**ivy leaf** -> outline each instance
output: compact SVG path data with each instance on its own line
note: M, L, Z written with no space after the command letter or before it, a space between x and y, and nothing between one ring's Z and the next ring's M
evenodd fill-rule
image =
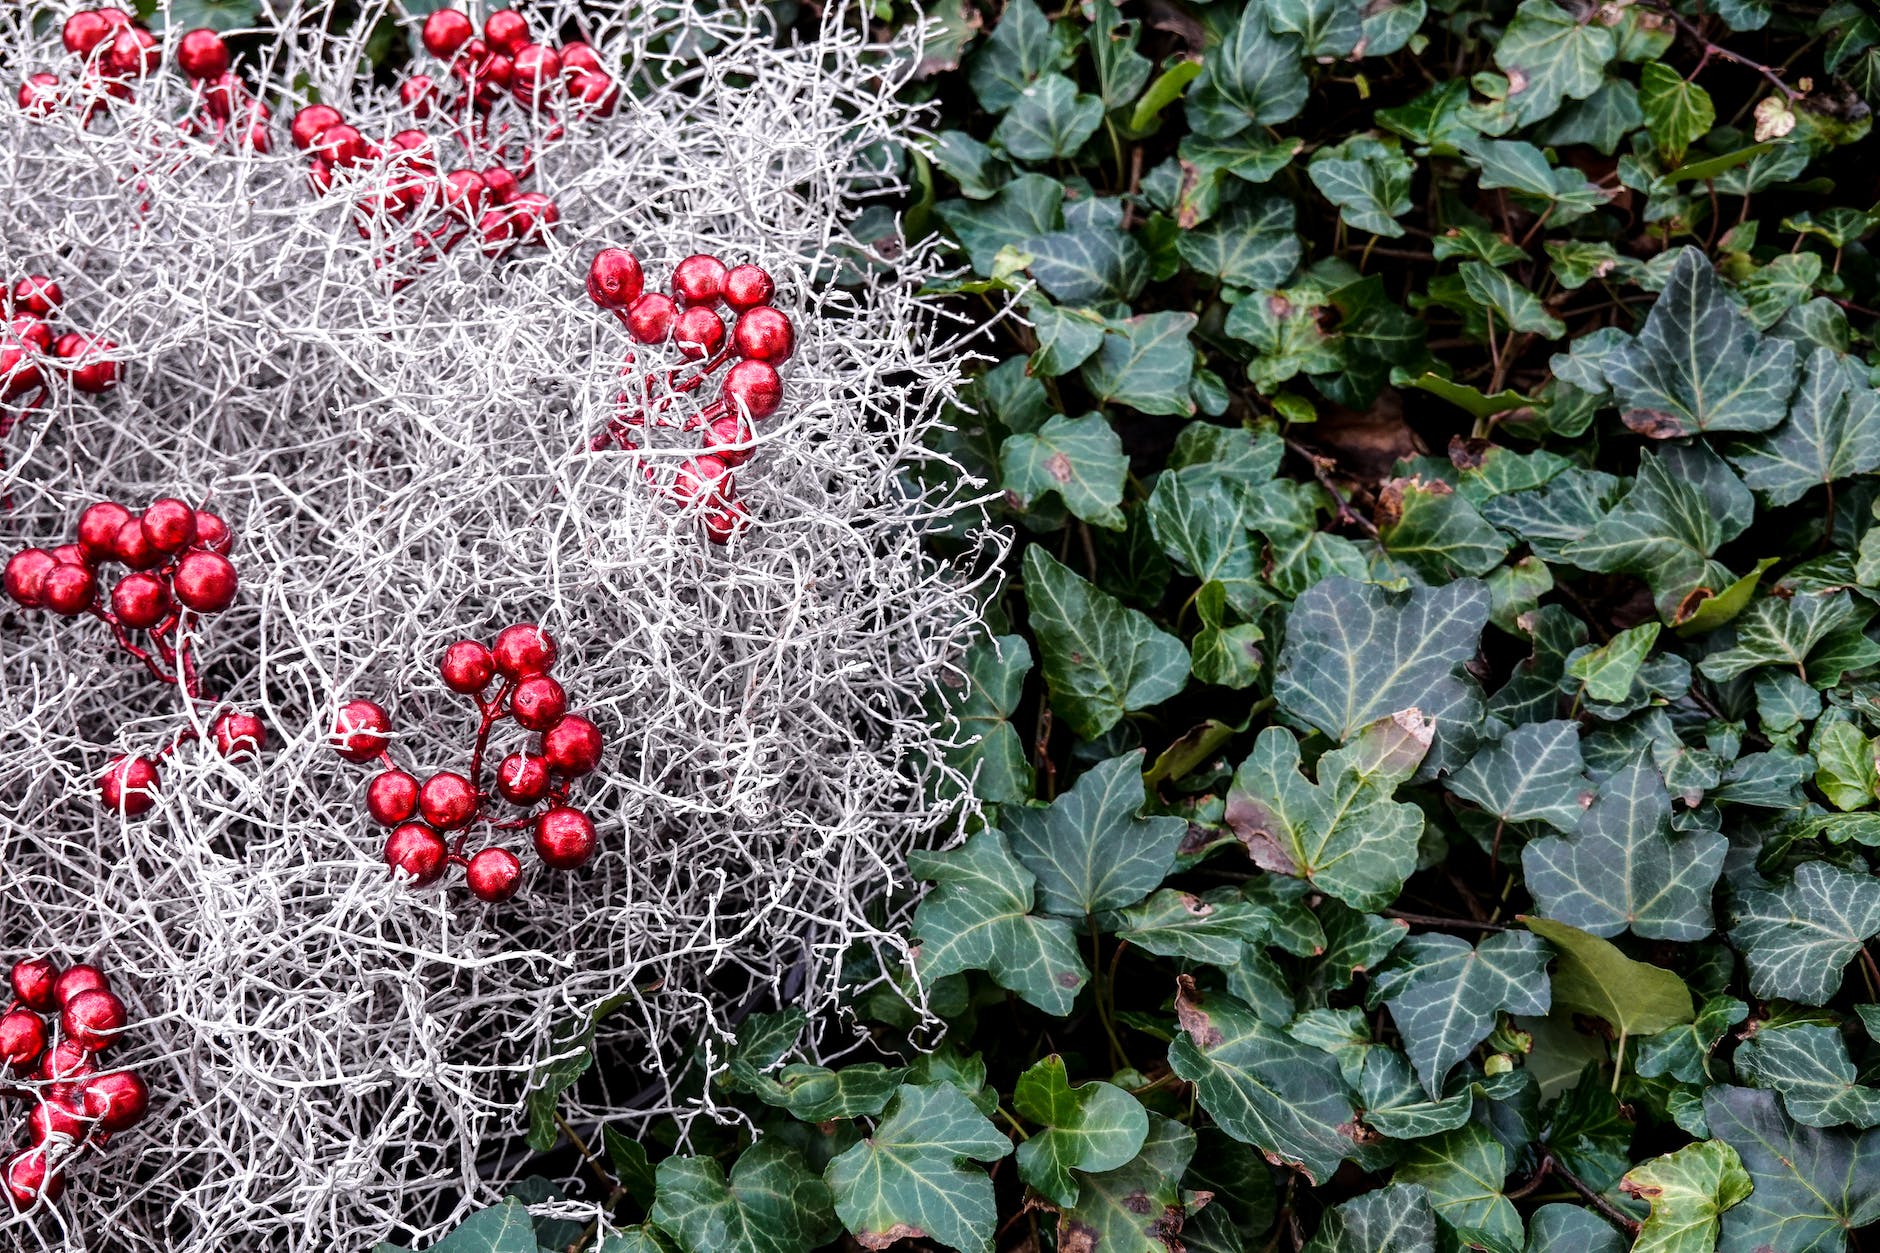
M1739 1077L1753 1086L1777 1092L1789 1117L1810 1127L1828 1127L1850 1123L1862 1130L1880 1124L1880 1090L1860 1084L1840 1030L1808 1023L1764 1024L1746 1037L1733 1058Z
M1252 506L1240 485L1222 474L1198 474L1169 470L1159 475L1149 497L1146 514L1151 530L1164 553L1204 584L1218 584L1228 602L1245 615L1255 613L1269 598L1256 575L1254 547L1247 530Z
M1019 1115L1041 1129L1017 1147L1016 1162L1020 1178L1058 1207L1078 1205L1080 1189L1074 1172L1099 1173L1127 1166L1140 1150L1149 1131L1148 1113L1137 1099L1113 1084L1095 1081L1072 1087L1062 1057L1052 1054L1019 1075L1013 1090L1013 1105Z
M1481 749L1445 783L1451 793L1477 804L1504 822L1545 822L1565 832L1579 829L1590 793L1577 723L1564 720L1521 724L1494 743Z
M1495 48L1494 61L1509 77L1508 99L1515 125L1526 125L1554 115L1566 98L1583 99L1593 94L1603 83L1605 66L1617 54L1613 31L1593 20L1596 11L1588 11L1586 20L1580 20L1550 0L1523 0Z
M1268 26L1277 33L1298 35L1302 41L1304 54L1316 58L1344 58L1357 48L1362 34L1361 6L1345 0L1270 0L1265 4Z
M1240 960L1244 945L1263 940L1274 918L1269 910L1247 901L1231 889L1222 889L1200 896L1173 888L1161 888L1144 902L1119 912L1117 938L1157 956L1182 958L1193 962L1225 968Z
M1204 53L1202 72L1186 93L1184 107L1191 130L1207 138L1225 139L1255 125L1265 126L1288 120L1298 113L1308 99L1308 82L1300 62L1300 42L1295 36L1273 34L1268 28L1264 5L1249 5L1224 39Z
M527 1144L537 1152L546 1152L558 1144L562 1133L556 1117L560 1097L590 1069L594 1061L593 1042L600 1021L631 999L628 994L618 994L604 1000L578 1020L557 1027L550 1051L550 1059L537 1066L532 1074L524 1103L528 1117Z
M506 1198L500 1204L474 1212L446 1236L430 1247L435 1253L538 1253L539 1247L532 1217L523 1203L513 1198ZM388 1243L379 1243L373 1253L409 1253Z
M1455 1228L1487 1236L1510 1250L1518 1247L1523 1233L1518 1212L1502 1191L1509 1169L1509 1152L1484 1125L1469 1123L1450 1132L1410 1144L1393 1178L1398 1182L1423 1186L1436 1215Z
M1575 467L1555 477L1540 488L1493 496L1480 506L1484 518L1526 542L1537 557L1550 562L1565 561L1565 547L1585 538L1610 512L1624 493L1622 481L1613 475Z
M1000 20L990 37L970 57L967 76L982 108L991 113L1002 113L1017 102L1027 87L1044 74L1068 68L1076 54L1076 33L1069 23L1052 23L1034 0L1016 0L1003 8Z
M1045 493L1057 493L1072 513L1085 521L1113 530L1123 530L1127 523L1120 507L1128 466L1120 439L1101 414L1092 413L1076 419L1054 414L1036 432L1016 434L1006 439L1001 450L1001 471L1005 487L1024 509Z
M1181 692L1189 669L1189 656L1179 640L1156 627L1144 613L1127 608L1068 569L1035 545L1026 548L1023 569L1033 628L1043 656L1043 670L1056 712L1082 737L1095 740L1131 711L1146 708Z
M1096 131L1103 121L1103 103L1098 97L1078 92L1075 82L1061 73L1046 73L1025 88L1001 120L992 137L1012 156L1033 162L1074 156Z
M1294 231L1296 210L1290 198L1271 194L1237 202L1205 226L1180 233L1177 244L1182 259L1194 269L1230 285L1258 289L1276 288L1293 274L1302 254L1302 246Z
M1539 298L1504 272L1483 262L1463 261L1458 268L1463 286L1471 300L1492 312L1497 325L1517 331L1534 333L1551 338L1565 336L1565 324L1548 312ZM1527 0L1531 3L1551 4L1551 0Z
M1062 228L1063 185L1045 176L1027 173L1007 182L992 199L981 202L950 200L935 205L938 214L966 250L975 272L985 277L993 274L1001 250L1010 247L1026 253L1035 240Z
M810 1171L796 1151L771 1140L761 1140L740 1155L728 1179L717 1161L708 1157L667 1157L656 1169L657 1189L649 1220L688 1253L806 1253L833 1238L840 1230L831 1217L832 1196L823 1180Z
M1647 938L1689 942L1704 938L1713 931L1712 889L1722 870L1727 841L1720 833L1700 829L1669 835L1670 799L1659 771L1643 755L1604 780L1573 835L1535 840L1522 849L1522 866L1538 912L1597 936L1610 937L1628 929Z
M1195 314L1168 312L1132 316L1107 328L1097 353L1082 366L1081 379L1101 403L1127 405L1144 413L1186 417L1195 411L1189 392L1195 353L1187 338L1196 323Z
M1169 1253L1174 1234L1183 1233L1189 1205L1180 1186L1196 1150L1196 1133L1172 1119L1150 1113L1147 1135L1138 1154L1128 1163L1114 1170L1082 1176L1079 1203L1060 1212L1056 1247L1067 1252L1080 1248L1116 1253Z
M1669 279L1636 338L1614 350L1603 362L1604 375L1617 397L1623 421L1634 430L1651 438L1664 439L1712 431L1768 431L1785 417L1795 382L1795 346L1789 341L1763 337L1731 301L1703 252L1688 246L1679 253Z
M1569 660L1566 669L1568 677L1577 680L1580 689L1590 701L1602 704L1616 704L1626 701L1632 692L1634 684L1662 629L1662 623L1650 622L1618 633L1604 645L1578 653Z
M1827 862L1811 861L1799 866L1790 882L1770 890L1750 889L1739 892L1733 909L1730 939L1743 955L1749 971L1751 994L1761 998L1780 996L1809 1005L1823 1005L1839 988L1845 966L1865 941L1880 932L1880 881L1845 871Z
M1628 1245L1611 1223L1587 1208L1566 1203L1550 1203L1537 1208L1529 1217L1526 1253L1626 1253Z
M1307 171L1314 184L1327 199L1339 207L1341 218L1352 228L1391 238L1403 237L1405 230L1395 219L1414 207L1409 192L1415 164L1394 147L1369 136L1359 135L1314 154Z
M1695 1012L1689 988L1674 972L1629 958L1608 941L1556 920L1523 916L1521 922L1555 949L1558 960L1552 983L1554 1006L1607 1022L1623 1036L1649 1036L1693 1021Z
M1869 1131L1858 1136L1797 1126L1780 1112L1773 1093L1721 1085L1710 1088L1704 1095L1704 1114L1712 1135L1735 1149L1754 1186L1749 1196L1722 1216L1718 1253L1804 1253L1838 1253L1846 1248L1846 1233L1880 1221L1880 1133Z
M1048 806L1009 806L1001 812L1014 853L1037 880L1039 904L1045 912L1079 919L1132 905L1147 897L1174 868L1177 850L1188 829L1185 819L1169 816L1137 817L1145 801L1142 749L1094 765Z
M607 1235L598 1246L597 1253L672 1253L672 1247L657 1228L644 1224L637 1224Z
M946 759L953 768L973 779L973 793L985 802L997 804L1024 799L1032 793L1032 771L1020 736L1009 720L1023 696L1024 679L1033 663L1030 647L1023 636L1014 634L978 642L965 655L960 674L944 673L937 691L939 706L958 733L946 749Z
M1117 0L1096 0L1091 15L1091 23L1086 38L1096 68L1103 108L1120 109L1136 99L1148 83L1154 69L1154 63L1138 51L1141 29L1140 22L1122 20Z
M1029 360L1029 368L1034 374L1052 378L1060 376L1081 365L1101 344L1106 322L1102 317L1087 310L1057 307L1035 293L1025 303L1025 312L1038 339L1039 347Z
M992 1183L984 1171L968 1166L968 1161L992 1162L1012 1152L1012 1144L951 1083L922 1087L903 1085L874 1133L833 1159L823 1173L843 1227L866 1247L883 1248L903 1238L923 1237L964 1253L991 1253L996 1214Z
M1490 935L1473 947L1459 937L1437 934L1414 935L1405 939L1373 982L1368 1003L1386 1005L1423 1086L1433 1099L1443 1096L1443 1082L1452 1068L1492 1032L1498 1012L1544 1015L1551 1004L1546 948L1531 934L1513 931Z
M1715 455L1667 449L1665 453L1679 452L1679 458L1648 452L1641 456L1638 476L1628 493L1579 540L1564 545L1560 556L1582 569L1640 574L1647 580L1662 615L1671 620L1692 593L1701 588L1720 589L1735 581L1729 571L1711 560L1712 553L1735 534L1732 508L1727 513L1689 472L1694 457ZM1749 494L1731 475L1730 480L1746 498Z
M1414 868L1424 815L1414 805L1393 800L1394 788L1414 774L1429 747L1432 726L1413 709L1373 723L1348 744L1319 758L1316 784L1302 777L1298 742L1286 728L1268 727L1237 771L1223 817L1260 868L1300 878L1358 910L1381 908L1393 901Z
M1454 141L1461 154L1480 171L1479 186L1484 190L1507 189L1551 207L1553 219L1563 223L1595 211L1608 200L1610 195L1572 168L1557 169L1550 165L1543 150L1523 141L1482 139L1478 137Z
M1625 1175L1622 1190L1649 1203L1650 1213L1642 1223L1632 1253L1709 1253L1716 1248L1721 1215L1751 1195L1752 1182L1736 1150L1724 1141L1714 1139L1692 1144L1641 1164Z
M1326 1211L1314 1236L1301 1253L1434 1253L1436 1233L1435 1216L1427 1191L1417 1184L1394 1182L1382 1188L1366 1192Z
M1828 348L1818 348L1809 358L1789 412L1788 422L1758 441L1738 447L1729 454L1749 487L1761 493L1770 505L1785 505L1799 500L1809 489L1880 469L1880 393L1869 387L1852 385L1839 357Z
M1485 586L1467 578L1436 588L1414 588L1401 595L1342 576L1318 582L1296 600L1289 618L1273 694L1282 711L1342 743L1374 722L1403 710L1414 709L1435 722L1434 764L1446 764L1452 755L1467 752L1482 711L1481 691L1462 666L1474 657L1491 602Z
M1636 1071L1646 1077L1665 1076L1685 1084L1706 1084L1710 1081L1709 1056L1730 1028L1747 1017L1748 1005L1730 996L1715 996L1707 999L1691 1023L1676 1026L1640 1041L1636 1054Z
M1150 257L1134 237L1110 221L1066 222L1066 228L1028 237L1019 246L1029 257L1028 268L1041 287L1059 300L1072 304L1105 301L1129 301L1138 295L1150 276Z
M1820 725L1810 747L1816 762L1815 784L1834 808L1844 811L1860 809L1872 804L1880 790L1880 762L1876 758L1873 744L1853 724L1843 721L1827 721Z
M946 853L911 852L908 869L917 878L935 883L916 909L912 928L920 944L915 960L924 978L931 981L965 970L986 970L999 986L1006 988L1047 1013L1066 1015L1087 978L1074 932L1067 922L1031 916L1035 878L1014 858L1003 834L989 828L971 836L961 848Z
M1380 486L1377 516L1379 535L1388 553L1403 560L1431 581L1443 581L1466 575L1485 575L1507 556L1511 548L1500 532L1483 519L1473 503L1445 482L1414 477L1387 480Z
M1258 626L1248 623L1230 625L1227 620L1228 588L1220 581L1208 581L1196 594L1196 607L1203 624L1192 643L1192 673L1199 681L1234 688L1250 687L1262 671L1264 656L1259 646L1265 635Z
M1786 597L1767 597L1755 603L1736 622L1737 644L1707 656L1698 667L1709 678L1725 682L1766 664L1793 668L1801 678L1819 687L1837 683L1845 669L1862 667L1880 660L1880 648L1870 644L1861 632L1874 610L1842 590L1821 592L1804 592Z
M1648 61L1640 67L1639 102L1646 126L1661 159L1670 167L1679 164L1691 144L1709 132L1715 121L1715 109L1709 93L1695 83L1687 81L1676 69L1657 61Z
M1234 1138L1257 1148L1271 1161L1301 1170L1312 1184L1328 1180L1343 1159L1359 1148L1353 1137L1356 1116L1334 1059L1320 1050L1300 1042L1260 1018L1253 1010L1228 994L1201 994L1186 974L1179 979L1175 1006L1182 1033L1169 1045L1169 1065L1177 1077L1196 1085L1196 1097L1218 1126Z

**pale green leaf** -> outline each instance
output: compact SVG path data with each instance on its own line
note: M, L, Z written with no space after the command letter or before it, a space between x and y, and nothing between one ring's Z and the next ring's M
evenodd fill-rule
M1711 1253L1716 1247L1722 1213L1742 1202L1752 1191L1751 1179L1734 1148L1723 1140L1706 1140L1642 1163L1625 1175L1622 1190L1647 1202L1651 1211L1641 1225L1632 1253Z

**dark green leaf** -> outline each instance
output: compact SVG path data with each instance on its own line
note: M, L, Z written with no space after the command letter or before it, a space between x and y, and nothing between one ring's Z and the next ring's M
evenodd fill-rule
M887 1114L872 1134L831 1161L823 1175L844 1228L866 1246L883 1247L906 1236L923 1235L962 1253L991 1253L996 1214L991 1180L970 1161L991 1162L1012 1152L1012 1145L955 1086L944 1084L925 1087L901 1085Z
M1178 846L1188 828L1184 819L1166 816L1139 818L1145 799L1142 750L1094 765L1048 806L1007 806L1001 813L1015 855L1037 880L1039 907L1045 912L1079 919L1132 905L1146 898L1173 869Z
M1416 934L1404 940L1373 984L1370 1001L1386 1005L1426 1091L1433 1097L1442 1096L1444 1081L1451 1069L1491 1033L1498 1012L1545 1014L1551 1004L1545 946L1523 931L1489 935L1474 947L1453 935Z
M1149 707L1180 692L1190 666L1187 651L1177 639L1156 628L1146 615L1121 605L1034 545L1025 550L1024 577L1035 631L1043 657L1043 672L1058 711L1081 736L1094 739L1110 729L1128 712Z
M649 1219L686 1253L806 1253L836 1235L830 1188L806 1167L796 1151L762 1140L741 1154L728 1179L718 1161L707 1157L669 1157L658 1164L656 1197Z
M1147 1111L1132 1095L1109 1083L1093 1082L1071 1086L1062 1058L1052 1054L1023 1072L1016 1081L1012 1100L1016 1112L1039 1129L1017 1147L1016 1162L1021 1179L1057 1206L1068 1207L1079 1204L1080 1182L1074 1172L1097 1173L1119 1169L1131 1162L1143 1146L1149 1127Z

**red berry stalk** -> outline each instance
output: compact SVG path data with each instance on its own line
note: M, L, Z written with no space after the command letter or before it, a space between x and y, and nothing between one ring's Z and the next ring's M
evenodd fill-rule
M190 703L214 699L203 691L189 633L189 615L212 616L234 603L239 577L227 555L234 537L221 517L170 497L153 502L139 517L117 502L94 503L81 514L75 541L49 550L32 546L15 553L4 566L4 593L22 608L46 610L66 618L91 616L107 626L115 643L161 681L176 686ZM103 805L132 817L147 812L158 801L158 761L197 736L186 729L155 754L114 757L98 781ZM212 733L217 750L224 755L260 751L266 738L262 722L250 714L226 710L213 722ZM113 564L129 568L106 593L99 576Z
M783 385L778 369L794 353L795 337L792 320L770 303L776 287L769 273L753 264L728 267L715 256L694 255L680 262L672 276L672 296L644 290L644 272L635 255L620 248L607 248L596 254L588 269L587 292L596 305L613 313L638 345L674 345L682 359L698 366L647 370L637 382L638 398L623 392L614 420L590 444L591 449L640 449L640 435L648 425L701 431L701 454L685 460L664 492L683 507L702 507L708 538L721 545L746 529L750 516L738 497L733 471L752 455L753 424L775 414L782 405ZM666 415L676 398L699 390L728 364L717 398L680 423ZM636 367L634 353L627 352L621 372L631 377ZM649 483L656 477L650 464L645 469ZM733 319L728 329L722 309Z
M116 1043L128 1021L128 1010L105 974L93 965L76 964L61 972L48 957L17 961L10 970L12 1002L0 1017L0 1104L14 1099L29 1102L22 1119L27 1147L0 1162L0 1181L6 1198L17 1211L57 1200L65 1186L65 1166L86 1150L102 1150L113 1135L138 1125L148 1113L151 1093L137 1071L125 1068L100 1070L100 1055Z
M481 823L495 833L532 828L536 854L551 869L572 870L586 864L596 849L596 830L586 813L567 804L574 781L596 770L603 754L603 737L591 720L568 712L564 688L550 674L559 652L554 638L535 624L505 627L490 646L460 639L446 650L439 666L446 686L474 701L479 717L466 774L440 770L423 780L397 766L390 752L391 717L382 706L367 700L350 700L339 712L331 740L341 758L359 764L377 762L386 767L369 782L364 803L373 820L390 829L383 856L393 871L404 870L419 885L435 882L451 866L464 866L470 892L483 901L498 902L514 897L520 886L522 863L509 849L493 844L467 854L471 827ZM507 718L541 738L530 750L509 753L496 765L491 788L484 785L484 770L493 728ZM491 811L497 798L523 811L522 817L498 820Z
M161 48L152 33L122 8L104 7L77 11L66 20L61 34L64 47L78 63L77 73L69 85L55 73L43 71L27 74L17 94L18 105L28 117L45 118L69 106L84 102L86 126L106 109L109 101L134 99L134 82L155 72L161 63Z

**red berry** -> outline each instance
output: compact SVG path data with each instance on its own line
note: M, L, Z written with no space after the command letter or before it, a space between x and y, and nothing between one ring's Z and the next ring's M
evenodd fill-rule
M505 207L510 220L509 232L522 244L538 244L544 242L551 230L559 223L559 210L557 205L542 192L522 192Z
M172 610L171 592L162 579L147 573L132 573L119 580L111 594L112 610L123 625L132 629L147 629L156 625Z
M343 115L329 105L313 104L300 109L295 116L290 129L291 138L295 147L304 151L312 149L330 129L343 123Z
M31 1210L42 1198L49 1204L57 1201L62 1194L64 1185L63 1173L52 1167L49 1151L42 1147L32 1147L17 1153L0 1166L0 1178L13 1205L19 1211Z
M724 281L728 272L723 262L714 256L699 254L683 259L675 269L672 276L673 295L686 306L713 306L722 299Z
M447 647L439 666L445 684L454 691L469 695L479 695L494 677L495 663L489 649L480 643L472 640L460 640Z
M569 77L568 86L571 97L585 106L588 113L594 116L603 118L612 116L618 104L620 93L619 85L616 80L602 73L578 72Z
M113 1133L129 1129L141 1122L148 1112L150 1097L148 1087L135 1071L119 1070L93 1076L83 1082L80 1091L81 1108L86 1116L94 1121L99 1131Z
M39 1101L28 1117L28 1140L32 1145L43 1145L55 1137L74 1143L84 1140L92 1126L78 1108L57 1096Z
M709 422L703 449L729 467L734 468L748 461L754 450L748 446L754 438L754 431L749 421L740 413L725 413Z
M23 80L16 97L19 108L28 116L40 118L48 117L60 107L63 94L56 74L41 71L30 74Z
M485 902L496 903L512 898L520 888L521 864L514 854L503 848L488 847L471 857L466 868L466 880L471 893Z
M161 498L147 507L142 518L142 525L153 546L165 553L175 553L195 540L195 510L185 502L174 498Z
M17 398L43 386L43 376L39 364L32 358L30 346L0 339L0 401Z
M547 811L538 818L534 832L534 844L542 861L552 869L569 870L578 868L590 860L595 850L596 832L592 822L584 812L567 806L558 806Z
M417 811L419 796L419 782L414 776L404 770L390 769L375 776L368 785L366 795L367 808L373 819L381 825L392 826L408 821Z
M108 356L118 348L113 341L99 336L70 332L59 338L55 346L55 354L66 362L72 386L78 391L89 394L102 394L117 385L120 374L120 363Z
M0 1062L22 1072L37 1064L48 1043L45 1021L31 1009L19 1008L0 1015Z
M528 21L519 13L513 10L504 9L492 12L486 17L484 25L484 39L492 49L510 56L530 41Z
M554 49L541 44L524 43L510 53L512 60L511 89L519 94L533 94L553 85L561 76L562 64L560 56Z
M186 553L175 570L173 582L176 597L184 606L201 614L220 613L234 601L238 587L238 576L233 564L220 554L203 548Z
M39 1079L61 1085L80 1080L92 1074L94 1070L94 1064L90 1054L75 1041L63 1040L46 1053L38 1073Z
M110 990L109 978L97 966L87 963L76 963L55 977L53 988L53 1001L62 1008L81 992L97 990Z
M428 884L441 875L447 863L448 852L444 839L434 831L418 822L408 822L394 829L387 838L384 854L385 861L395 871L402 870L411 876L417 885Z
M767 303L774 293L775 285L767 271L753 264L741 264L730 269L726 274L723 286L725 302L735 311L741 313Z
M315 145L313 151L316 157L331 167L342 168L361 165L375 155L371 145L356 128L342 123L326 129Z
M10 972L10 982L15 997L28 1008L44 1011L53 1008L56 1003L55 983L60 972L50 958L41 957L21 960L15 963Z
M66 1038L77 1043L88 1052L97 1053L110 1045L118 1032L122 1030L128 1020L127 1010L119 997L107 989L91 989L74 994L64 1005L60 1017L61 1028Z
M514 680L530 675L548 673L559 654L555 638L534 623L523 623L504 628L495 638L492 655L496 670L506 678Z
M102 65L108 72L124 77L145 76L155 72L161 62L161 49L153 35L142 27L126 26L116 33L102 59Z
M21 313L14 316L9 323L12 339L16 342L27 345L41 354L53 353L54 347L54 335L43 317L30 313Z
M438 831L450 831L468 825L475 817L480 799L470 781L455 772L441 771L424 781L419 793L419 811L424 822Z
M140 755L120 755L109 762L99 781L100 801L107 810L120 811L126 816L135 817L147 812L157 804L159 775L155 763ZM72 975L73 971L67 971L62 980ZM61 1003L65 997L61 990Z
M606 248L597 253L590 264L587 280L587 291L591 300L602 308L618 310L628 309L642 295L644 283L642 267L633 254L621 248Z
M658 293L649 293L642 296L630 306L627 317L627 327L633 338L644 345L662 342L670 335L677 317L677 307L669 297Z
M736 363L727 373L721 393L722 398L733 411L743 413L753 420L760 420L774 414L781 406L782 382L774 366L765 361L746 359Z
M227 758L239 753L258 754L266 745L266 727L259 717L244 712L230 710L221 714L212 725L212 736L216 751Z
M391 720L386 711L376 703L356 698L341 707L337 717L331 739L334 748L343 759L355 763L364 763L380 756L388 748Z
M474 26L468 17L459 10L439 9L430 14L423 25L421 38L425 48L433 56L441 60L449 61L474 34Z
M572 41L562 45L558 51L565 72L578 70L593 73L602 73L604 68L597 55L589 44L579 41Z
M114 32L113 24L96 10L86 9L72 14L65 22L62 31L62 41L68 52L87 57L99 43Z
M549 768L571 778L585 775L596 769L600 762L604 746L601 734L591 721L578 715L568 715L543 735L542 757Z
M77 543L69 543L60 545L51 550L51 554L57 563L69 565L88 565L84 551Z
M741 357L780 366L794 351L794 330L789 318L780 311L768 305L761 305L750 309L739 316L733 333L735 348Z
M310 162L308 180L310 186L316 195L324 196L330 192L334 183L331 167L321 160L315 159Z
M680 314L674 327L674 338L683 356L697 361L711 356L722 346L726 334L724 324L716 310L705 306L694 306Z
M518 723L528 731L546 732L556 725L566 713L567 702L563 688L557 681L546 675L534 675L520 681L510 699L511 708Z
M460 169L449 172L444 178L442 193L446 209L464 222L477 221L485 211L490 199L489 188L482 175L474 170Z
M63 302L62 288L47 275L29 275L16 282L13 291L14 306L21 312L41 317L47 317L54 313Z
M399 90L401 103L421 120L428 118L436 105L440 94L433 79L426 75L416 74L402 83Z
M195 515L196 543L209 550L225 554L232 549L232 534L227 524L219 515L203 510L198 510Z
M713 543L724 545L748 528L751 516L741 502L733 501L724 508L707 514L704 519L707 536Z
M114 539L113 548L116 559L136 570L146 570L161 564L162 554L156 547L138 519L133 514L120 528Z
M90 568L74 563L61 563L47 573L42 589L42 599L46 608L64 617L73 617L87 612L95 605L97 597L97 577Z
M676 471L671 494L683 507L701 502L714 507L729 501L736 487L725 463L715 456L707 454L685 460Z
M12 555L5 566L4 585L7 596L23 608L36 609L44 604L44 587L48 574L60 564L51 553L39 548L26 548Z
M496 784L498 792L509 802L519 805L529 805L547 795L550 781L547 765L540 756L510 753L499 764L496 771Z
M216 31L206 28L199 28L187 32L179 43L176 56L177 64L187 76L198 80L215 78L227 72L230 66L230 55L227 45Z
M521 193L520 185L515 175L508 169L500 165L493 165L481 171L481 175L488 190L491 202L496 205L505 205L516 199Z

